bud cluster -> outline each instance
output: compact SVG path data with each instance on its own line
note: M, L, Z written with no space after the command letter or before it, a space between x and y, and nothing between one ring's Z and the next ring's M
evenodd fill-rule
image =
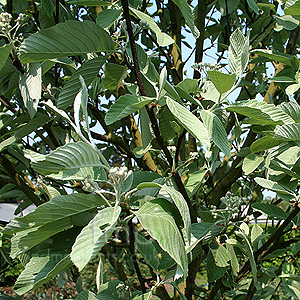
M216 63L205 63L201 62L199 63L195 63L191 65L191 69L192 68L197 71L199 72L204 71L218 70L221 69L222 66Z
M124 180L132 173L131 169L129 172L127 168L128 167L123 166L121 167L114 167L110 169L109 173L109 177L112 182L113 183L122 182L126 181Z
M231 212L231 213L235 213L238 212L239 207L243 204L243 200L242 198L238 196L234 196L229 192L224 196L226 197L222 197L221 200L226 206L227 210Z
M117 293L119 298L122 299L130 299L130 290L129 286L124 284L125 283L119 283L116 287Z
M86 192L92 193L93 192L100 190L100 189L97 183L90 177L89 177L85 179L84 182L83 190Z
M11 28L10 21L11 23L12 15L8 13L0 13L0 31L4 32L8 32Z

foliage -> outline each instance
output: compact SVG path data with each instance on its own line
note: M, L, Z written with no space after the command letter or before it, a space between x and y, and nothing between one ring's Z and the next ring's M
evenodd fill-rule
M0 2L0 201L18 203L17 214L1 231L1 235L11 240L10 259L3 244L0 249L3 259L8 263L17 258L24 268L15 283L14 291L20 296L40 288L57 277L60 288L72 279L78 293L75 300L96 299L178 299L235 299L300 299L300 285L299 194L300 120L299 93L300 83L298 58L300 1L214 0L187 1L183 0L144 1L136 0L105 1L63 0L46 0L32 1L9 0ZM93 276L96 289L88 290L82 284L82 276L94 260L96 264ZM35 211L23 216L23 211L32 204L36 206ZM212 56L217 63L209 62ZM193 79L188 73L193 69Z

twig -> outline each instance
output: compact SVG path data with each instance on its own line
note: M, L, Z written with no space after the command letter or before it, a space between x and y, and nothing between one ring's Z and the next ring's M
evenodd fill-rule
M25 181L15 169L14 167L7 157L2 153L0 153L0 163L4 168L12 180L15 185L19 187L28 198L37 206L41 205L43 203L37 195L36 195L31 187L27 185ZM26 178L26 182L30 179ZM33 186L32 182L31 185Z

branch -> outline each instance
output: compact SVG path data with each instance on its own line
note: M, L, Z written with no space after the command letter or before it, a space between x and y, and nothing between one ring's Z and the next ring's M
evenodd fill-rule
M0 98L0 102L9 110L14 114L17 112L15 108L9 103L4 99L1 97Z
M254 252L254 257L256 262L257 262L260 255L260 259L261 259L270 253L267 250L271 244L276 242L281 238L283 231L291 222L297 215L300 211L300 207L297 205L287 218L285 220L276 231L258 250ZM237 281L238 281L242 280L245 275L250 269L250 264L248 260L242 267L239 272L238 278Z
M141 289L143 293L144 295L147 291L146 292L145 280L142 275L138 264L137 262L137 258L135 252L135 241L134 230L132 222L132 220L131 219L128 223L129 227L129 250L130 250L133 263L135 270L137 274L138 279L141 286Z
M26 184L26 180L28 183L29 179L26 176L22 175L21 177L19 173L17 173L17 172L12 164L3 153L0 153L0 163L1 165L6 171L12 180L15 185L19 187L28 198L37 206L41 205L43 203L40 199L34 192L34 191L31 187ZM33 184L31 182L32 186L33 188Z
M143 96L147 96L145 88L143 84L141 71L140 70L137 52L133 33L131 24L128 4L128 0L121 0L122 8L123 6L124 16L126 20L128 34L134 63L134 67L138 85L141 93ZM158 143L165 155L171 168L172 165L172 157L170 153L167 148L167 145L162 137L159 129L157 120L154 113L153 108L149 103L146 107L152 126L152 128ZM178 173L175 173L173 176L179 190L185 199L189 208L189 211L191 216L192 222L196 222L197 218L195 209L193 210L191 202L184 186Z
M105 120L104 121L105 116L104 112L99 111L95 106L89 104L89 108L102 127L105 131L107 135L98 134L100 133L92 132L93 138L110 143L116 146L120 151L136 161L141 168L155 172L157 171L157 167L149 153L147 153L140 159L136 158L135 154L128 144L125 142L123 138L118 136L112 132L111 126L106 125ZM135 130L135 134L136 135L132 136L137 147L142 146L142 140L140 132L134 120L135 125L133 124ZM133 133L130 129L131 134Z

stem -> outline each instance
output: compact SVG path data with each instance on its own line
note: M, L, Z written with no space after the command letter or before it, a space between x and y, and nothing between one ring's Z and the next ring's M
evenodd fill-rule
M128 34L133 58L134 68L140 92L142 96L147 96L145 88L143 84L141 71L140 70L137 52L134 37L130 19L129 9L128 4L128 0L121 0L122 8L123 6L124 16L126 20ZM164 153L166 157L170 167L172 166L172 158L170 153L167 148L167 144L162 137L159 129L157 120L154 113L153 108L149 103L146 107L156 139L160 147ZM173 176L179 190L185 199L188 205L190 214L191 216L192 222L196 222L196 211L192 209L192 204L187 193L179 175L176 172Z
M135 244L134 246L135 241L134 232L134 228L132 223L132 219L128 221L129 227L129 249L131 253L134 267L137 274L138 279L141 286L141 289L144 294L146 293L145 281L141 273L139 266L137 262L137 258L135 254Z

